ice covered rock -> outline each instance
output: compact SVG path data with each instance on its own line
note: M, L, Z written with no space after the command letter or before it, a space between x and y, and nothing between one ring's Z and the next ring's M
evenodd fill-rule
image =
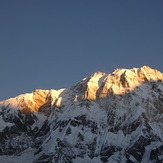
M163 73L146 66L140 68L126 69L116 69L110 74L97 72L85 78L69 89L53 90L36 90L31 93L22 95L0 102L0 159L4 162L11 162L16 163L16 158L24 161L27 152L29 158L35 163L43 162L56 163L75 163L79 162L98 163L102 162L129 163L163 162Z

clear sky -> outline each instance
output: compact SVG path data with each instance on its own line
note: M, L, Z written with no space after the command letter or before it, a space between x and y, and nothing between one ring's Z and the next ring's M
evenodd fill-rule
M97 71L108 73L112 72L116 68L128 68L139 67L146 65L163 72L163 0L0 0L0 87L0 100L4 100L25 93L31 92L35 89L52 89L69 88L85 77Z

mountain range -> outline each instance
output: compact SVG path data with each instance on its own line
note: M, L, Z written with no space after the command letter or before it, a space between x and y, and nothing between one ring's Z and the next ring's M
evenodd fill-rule
M97 163L163 163L163 73L144 65L143 67L130 69L115 69L112 73L108 74L100 72L97 72L83 79L70 88L57 90L42 90L38 89L30 93L23 94L13 98L0 102L0 162L7 163Z

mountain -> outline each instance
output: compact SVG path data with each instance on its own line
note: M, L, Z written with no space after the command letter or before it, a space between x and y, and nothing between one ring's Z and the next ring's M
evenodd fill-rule
M7 163L86 163L159 163L163 162L163 73L146 66L140 68L126 69L117 69L109 74L97 72L85 78L69 89L53 90L35 90L31 93L25 94L0 102L0 162Z

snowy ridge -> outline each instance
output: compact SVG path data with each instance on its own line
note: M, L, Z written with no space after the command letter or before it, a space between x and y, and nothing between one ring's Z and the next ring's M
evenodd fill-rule
M7 163L17 158L21 160L27 156L34 163L44 162L67 163L77 163L81 162L94 163L106 162L113 163L139 163L154 163L163 161L163 73L146 66L140 68L126 69L116 69L110 74L106 74L101 72L97 72L85 78L69 89L53 90L36 90L29 94L24 94L8 100L0 102L0 140L0 159ZM25 155L26 150L28 154Z

